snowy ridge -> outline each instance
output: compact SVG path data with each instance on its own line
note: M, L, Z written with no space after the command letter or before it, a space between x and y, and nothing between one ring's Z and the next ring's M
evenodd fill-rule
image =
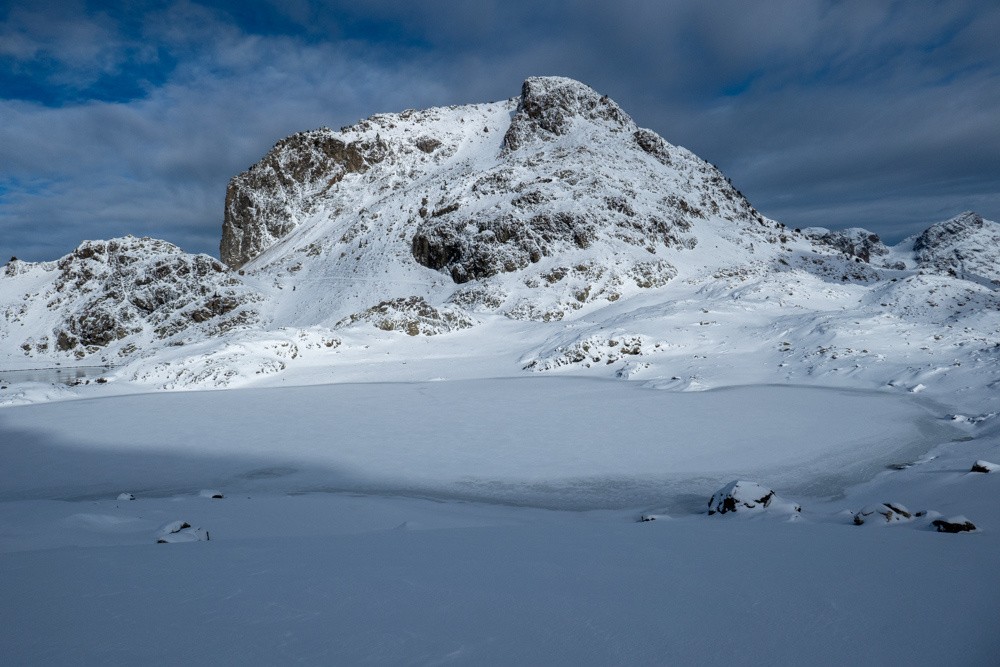
M57 262L30 263L11 260L0 275L1 337L11 362L16 346L26 359L48 362L99 355L102 363L111 364L161 346L214 337L257 322L256 303L262 298L233 277L220 262L206 255L191 255L164 241L130 236L106 241L87 241Z

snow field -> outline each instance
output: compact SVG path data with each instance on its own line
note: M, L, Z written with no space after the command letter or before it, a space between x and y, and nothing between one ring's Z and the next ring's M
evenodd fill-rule
M676 394L627 383L568 377L328 386L133 395L13 407L0 411L0 587L0 645L11 664L247 663L428 664L711 664L749 659L784 664L994 664L1000 581L993 556L1000 548L1000 475L969 472L975 460L1000 460L1000 424L987 414L952 418L920 394L762 386ZM707 499L725 483L750 473L802 512L707 515ZM853 512L885 501L928 513L918 521L852 526ZM967 515L979 530L958 536L933 532L931 518ZM656 513L657 521L637 523L642 513Z
M124 489L159 495L192 489L305 491L321 489L415 494L573 509L616 508L679 502L683 512L692 508L682 497L707 496L731 479L750 478L779 487L782 494L805 491L814 496L832 495L871 476L889 462L916 457L940 441L960 433L954 424L935 417L925 404L897 394L780 386L736 387L706 392L659 392L633 383L563 377L418 383L325 385L291 388L145 394L17 407L0 414L7 465L0 473L4 498L63 498L115 496ZM256 475L255 470L285 469L278 477ZM46 474L36 472L44 459Z

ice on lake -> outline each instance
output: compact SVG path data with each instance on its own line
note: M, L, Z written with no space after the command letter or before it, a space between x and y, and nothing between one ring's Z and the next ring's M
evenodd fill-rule
M758 480L785 495L830 496L883 470L887 463L912 459L956 434L953 426L922 398L899 393L782 386L741 386L702 392L669 392L629 383L575 378L523 378L448 382L348 384L300 387L135 395L24 406L0 412L0 446L8 463L0 473L3 498L112 497L125 487L158 496L216 487L226 491L341 491L463 499L569 509L661 506L693 512L722 484L737 478Z

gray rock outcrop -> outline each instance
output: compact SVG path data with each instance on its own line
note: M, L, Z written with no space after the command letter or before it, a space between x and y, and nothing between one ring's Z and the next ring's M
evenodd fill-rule
M977 213L969 211L948 220L931 226L916 238L914 245L918 267L926 271L943 274L979 283L994 289L1000 289L1000 224L985 220Z
M349 174L363 173L385 157L386 146L378 140L345 142L327 128L296 134L279 141L262 160L232 179L227 188L220 254L221 259L232 268L239 268L296 227L300 217L309 207L309 199L327 191Z

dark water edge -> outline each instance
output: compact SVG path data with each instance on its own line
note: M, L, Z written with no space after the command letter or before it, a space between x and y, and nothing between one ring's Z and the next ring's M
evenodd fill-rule
M13 370L0 370L0 384L7 385L25 383L40 383L73 385L79 381L92 380L105 375L111 368L107 366L75 366L71 367L63 367Z

